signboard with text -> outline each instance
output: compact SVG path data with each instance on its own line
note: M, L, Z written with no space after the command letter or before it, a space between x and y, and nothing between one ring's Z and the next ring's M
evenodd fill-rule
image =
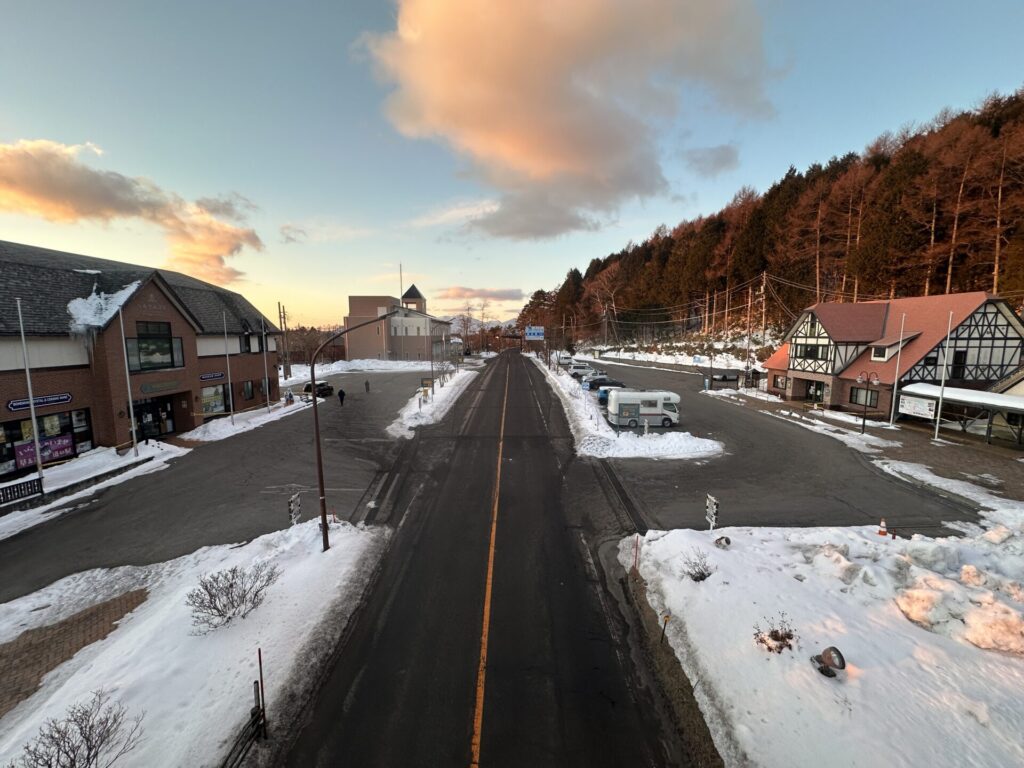
M35 408L70 403L73 396L69 393L59 393L33 397ZM14 412L24 410L29 410L30 406L28 398L8 400L6 406L9 411Z
M74 448L72 435L59 435L54 437L40 438L40 445L41 458L43 465L64 458L70 458L74 456ZM35 447L33 442L28 442L15 446L15 459L18 469L35 465Z
M542 326L526 326L525 331L525 341L543 341L545 338L545 328Z
M936 401L931 399L900 395L899 402L899 413L934 420L936 408Z

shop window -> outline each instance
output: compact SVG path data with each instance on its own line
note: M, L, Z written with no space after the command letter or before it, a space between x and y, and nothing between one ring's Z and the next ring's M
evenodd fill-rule
M866 405L872 408L877 407L878 397L878 391L865 388L852 387L850 391L850 403L862 406Z
M202 412L206 414L226 413L228 400L225 393L226 385L217 385L215 386L202 388L201 393L201 398Z
M254 399L254 390L253 381L248 380L243 383L243 396L245 400L250 400Z
M181 337L172 337L170 322L146 322L140 321L136 323L137 337L126 339L126 351L130 370L134 372L184 367L182 341Z
M773 386L778 389L786 389L787 383L787 377L780 375L774 375L774 382Z

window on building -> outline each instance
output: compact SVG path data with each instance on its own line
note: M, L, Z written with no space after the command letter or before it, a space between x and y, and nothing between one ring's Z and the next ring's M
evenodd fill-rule
M886 360L887 348L883 346L873 346L872 349L871 359L875 361L882 361Z
M878 391L859 387L853 387L850 391L850 403L862 406L866 405L872 408L877 407L878 399Z
M778 389L785 389L787 385L787 377L783 375L775 375L774 377L773 386Z
M250 400L254 399L254 386L252 380L248 380L243 383L243 398L246 400Z
M136 323L137 338L126 339L126 351L130 371L144 371L183 367L184 361L181 337L172 337L170 322L145 322L141 321Z
M934 366L938 365L938 354L929 355L924 358L923 363L926 366Z
M812 344L796 344L793 356L800 359L807 359L809 360L824 359L824 351L820 345Z

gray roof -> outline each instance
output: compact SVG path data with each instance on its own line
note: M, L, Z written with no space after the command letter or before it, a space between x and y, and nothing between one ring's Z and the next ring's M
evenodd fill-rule
M137 280L141 286L155 280L178 301L201 334L224 333L223 312L227 313L227 333L259 332L264 319L268 333L279 333L278 329L241 295L174 271L129 264L0 240L0 336L19 334L15 297L20 297L25 330L27 335L68 335L72 319L66 307L72 299L89 297L93 292L114 294Z
M413 283L408 290L403 294L402 299L405 300L425 300L425 298L415 285Z

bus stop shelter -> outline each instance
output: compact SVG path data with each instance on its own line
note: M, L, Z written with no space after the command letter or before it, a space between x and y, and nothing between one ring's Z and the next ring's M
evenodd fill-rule
M947 405L957 405L961 412L953 420L960 424L961 428L966 432L971 425L986 419L986 442L990 444L994 426L1007 431L1017 445L1024 445L1024 397L1020 396L947 386L943 388L934 384L916 383L901 388L899 392L901 398L905 396L938 401L941 397L944 411ZM901 404L901 413L905 412Z

